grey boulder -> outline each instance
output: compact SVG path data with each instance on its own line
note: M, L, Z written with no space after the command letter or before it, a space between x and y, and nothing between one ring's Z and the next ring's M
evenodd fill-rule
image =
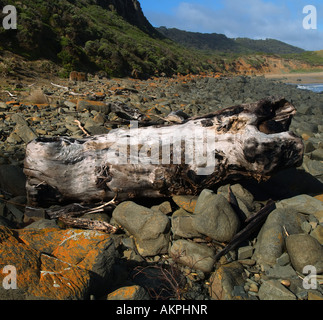
M185 265L193 269L200 270L207 273L211 272L213 268L215 261L215 254L213 249L205 245L196 243L191 241L181 239L183 240L178 240L174 242L170 250L170 255L173 259L173 260L177 262Z
M307 234L296 234L294 235L290 235L286 240L286 244L287 250L291 260L291 262L295 270L302 273L305 266L315 266L317 274L323 273L323 248L321 244L313 237Z
M195 217L192 224L195 230L201 234L209 237L217 241L226 242L230 241L238 231L240 226L240 222L234 210L224 196L216 194L210 190L203 190L198 199L194 212Z
M275 209L268 217L265 223L261 229L258 235L254 253L253 258L255 260L260 264L264 264L272 266L275 265L277 259L282 255L284 251L285 239L285 230L290 234L296 234L302 232L301 225L305 220L303 216L293 211L289 211L280 209Z
M153 256L167 253L170 239L170 221L168 217L161 212L152 210L130 201L126 201L118 205L113 212L113 219L125 229L129 233L134 236L136 246L138 253L142 256Z

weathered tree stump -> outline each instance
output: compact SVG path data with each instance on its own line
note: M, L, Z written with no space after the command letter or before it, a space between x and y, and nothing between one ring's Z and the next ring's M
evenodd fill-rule
M54 204L65 204L74 202L89 203L111 200L118 194L118 201L138 197L161 197L182 194L187 195L198 194L205 188L209 188L228 179L235 180L247 177L254 178L259 181L269 178L275 171L302 164L304 146L301 139L288 130L293 116L297 110L286 100L272 98L249 104L240 105L228 108L203 116L187 119L180 124L153 126L137 128L134 121L131 129L123 128L112 130L109 134L75 139L67 137L46 138L38 138L27 145L24 171L27 177L27 188L28 202L29 206L47 207Z

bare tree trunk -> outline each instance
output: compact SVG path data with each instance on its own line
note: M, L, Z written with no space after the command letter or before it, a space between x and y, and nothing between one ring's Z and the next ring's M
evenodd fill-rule
M220 182L230 179L236 180L246 177L254 178L260 181L268 178L275 172L281 169L301 165L303 157L303 144L301 139L288 131L295 109L287 100L274 98L250 104L235 106L207 115L188 119L179 124L136 128L136 123L132 122L132 129L113 129L109 134L76 139L61 137L48 139L38 138L27 145L24 171L27 177L28 205L46 207L50 205L76 202L89 203L110 200L118 194L118 201L138 197L161 197L181 194L188 195L197 194L205 188L210 188Z

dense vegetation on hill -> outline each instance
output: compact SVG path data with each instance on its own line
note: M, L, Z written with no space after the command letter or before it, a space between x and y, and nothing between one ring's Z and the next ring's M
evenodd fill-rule
M0 27L0 74L3 52L12 52L21 56L27 60L48 59L60 67L60 76L68 76L69 72L73 70L104 74L117 77L130 76L145 77L164 74L170 76L177 73L185 74L190 73L235 71L235 60L243 56L257 56L246 60L260 70L262 60L258 52L266 53L284 54L289 59L298 59L314 65L323 64L323 57L316 54L304 52L300 49L275 40L256 41L248 39L229 39L224 35L191 33L173 29L160 28L155 29L144 16L138 0L58 0L54 1L34 0L0 0L0 9L9 4L15 5L18 13L18 30L6 30Z
M234 41L239 44L243 47L253 51L272 54L270 53L277 54L292 54L305 52L305 50L274 39L256 40L251 39L247 38L238 38Z
M171 75L175 73L197 72L205 70L213 71L214 65L207 63L207 57L187 50L163 36L152 27L143 14L139 2L135 0L60 0L53 2L49 2L42 0L26 0L22 1L12 0L5 1L0 0L0 8L7 4L12 4L16 6L18 13L18 30L5 30L0 27L0 44L3 49L9 50L31 59L46 58L63 65L66 73L74 69L86 71L103 70L109 75L118 76L126 76L135 73L140 75L149 74L154 74L156 70L160 73Z
M259 52L269 54L291 54L304 52L304 50L274 39L258 40L254 40L247 38L243 38L231 39L222 34L213 33L211 34L184 31L174 28L169 29L165 27L161 27L156 29L165 36L187 47L210 51L237 53L252 53Z
M251 50L247 50L233 40L228 38L224 35L215 33L209 34L194 32L189 32L173 28L160 27L156 29L166 37L188 48L193 48L201 50L209 51L228 52L235 52L235 53L244 51L245 52Z

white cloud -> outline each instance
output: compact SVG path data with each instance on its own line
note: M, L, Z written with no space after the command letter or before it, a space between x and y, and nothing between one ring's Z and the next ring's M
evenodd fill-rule
M262 0L246 0L242 1L230 0L222 0L222 9L214 10L196 3L181 2L171 14L148 14L148 17L153 24L157 26L163 25L189 31L213 33L222 33L232 38L241 37L247 37L257 39L273 38L310 50L318 50L323 49L323 28L319 26L318 30L304 30L302 23L304 16L302 13L303 6L299 5L300 10L299 14L292 15L290 10L284 2L275 3Z

